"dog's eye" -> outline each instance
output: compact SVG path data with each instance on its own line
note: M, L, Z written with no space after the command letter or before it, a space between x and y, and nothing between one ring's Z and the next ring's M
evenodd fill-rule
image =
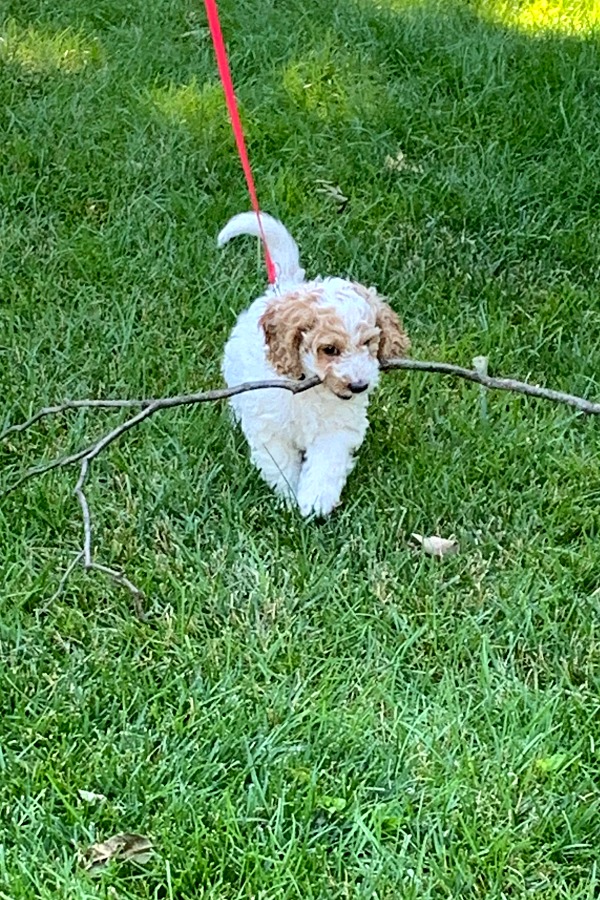
M340 350L336 347L332 345L328 345L324 347L323 346L322 351L325 355L333 357L340 355Z

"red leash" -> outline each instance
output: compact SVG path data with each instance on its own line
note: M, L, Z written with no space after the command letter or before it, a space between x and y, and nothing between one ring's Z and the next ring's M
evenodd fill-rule
M237 147L248 188L253 208L257 217L260 235L263 243L265 260L269 284L274 284L276 280L276 273L274 264L270 255L261 219L260 209L246 147L242 125L240 118L226 49L220 23L216 0L205 0L205 5L219 72L223 86L226 101Z

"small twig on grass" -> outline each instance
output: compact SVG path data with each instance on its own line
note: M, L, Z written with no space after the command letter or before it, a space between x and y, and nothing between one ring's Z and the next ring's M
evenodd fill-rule
M94 561L92 555L92 531L90 510L87 498L84 492L84 486L89 472L91 460L93 459L92 452L96 456L100 450L95 449L81 460L80 475L74 490L81 508L84 528L84 542L82 554L84 567L87 571L94 570L106 575L111 578L118 584L129 590L132 596L137 616L142 620L146 617L143 608L144 593L121 572Z
M54 602L61 594L72 572L84 557L84 551L80 550L76 555L63 574L56 591L49 600L48 606ZM47 611L47 608L41 611L43 612Z
M89 504L84 490L92 461L110 445L128 431L161 410L225 399L250 391L268 389L283 389L295 394L309 390L319 384L319 379L315 377L299 382L276 380L244 383L234 387L152 400L76 400L43 409L23 423L10 426L0 434L0 441L13 433L25 431L46 416L74 409L99 408L111 409L140 407L138 412L84 449L29 470L0 494L0 498L6 496L32 477L79 462L80 474L74 491L82 511L84 537L83 548L64 573L53 599L59 595L76 565L82 560L85 569L99 572L108 576L131 593L139 617L144 618L142 606L143 592L120 571L94 561L92 546L92 524ZM600 403L566 393L506 378L497 378L487 375L482 367L476 370L445 363L407 359L391 359L382 362L381 367L383 371L408 370L450 375L476 383L486 388L519 393L568 405L586 414L600 415Z

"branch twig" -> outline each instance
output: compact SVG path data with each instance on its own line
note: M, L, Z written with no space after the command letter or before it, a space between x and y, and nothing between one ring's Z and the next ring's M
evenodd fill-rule
M151 400L89 400L67 401L62 404L42 409L24 423L8 427L0 436L0 440L13 433L24 431L46 416L73 409L92 408L120 408L143 407L136 413L89 446L73 454L61 457L41 466L29 470L11 486L0 493L0 499L13 491L30 478L80 461L80 474L74 490L82 512L84 535L83 549L69 566L62 578L53 599L60 594L77 563L82 561L86 571L97 571L107 576L131 593L138 617L144 618L142 603L145 594L122 572L94 561L92 549L92 525L89 504L84 490L92 462L102 451L128 431L160 410L186 405L191 405L223 399L254 390L271 388L288 390L295 394L308 390L319 383L319 379L315 377L299 382L276 380L250 382L229 388Z
M108 576L131 593L138 615L143 618L142 601L144 596L142 591L120 571L94 561L92 547L92 525L89 504L84 490L93 460L118 438L160 410L225 399L250 391L266 389L284 389L296 394L309 390L319 384L319 379L314 377L300 382L277 380L244 383L234 387L158 399L94 400L75 400L44 408L24 422L7 427L0 435L0 441L15 433L24 432L45 417L75 409L100 408L104 409L139 408L136 413L84 449L29 470L0 494L0 499L15 490L26 481L51 470L80 462L80 474L74 491L82 511L84 538L83 548L68 567L52 600L59 595L75 566L82 560L85 569L99 572ZM568 405L586 414L600 415L600 403L570 394L507 378L498 378L487 375L484 370L469 369L446 363L408 359L390 359L382 362L381 367L383 371L408 370L450 375L470 381L489 389L515 392Z
M299 382L280 380L271 380L244 383L230 388L219 389L193 394L181 395L153 400L125 400L105 401L91 400L69 401L53 407L47 407L21 425L11 426L0 435L0 440L16 431L22 431L39 421L42 417L76 408L125 408L139 406L143 407L138 413L118 426L106 435L85 448L70 455L61 457L27 471L15 482L0 493L0 499L11 493L31 478L55 469L64 467L87 458L91 461L111 443L133 427L161 410L186 405L192 405L224 399L251 391L265 389L281 389L290 391L295 394L308 390L319 383L319 379L315 377Z
M451 375L479 384L490 389L514 392L569 405L586 414L600 415L600 402L593 402L578 396L507 378L498 378L482 374L473 369L469 369L451 364L410 359L394 359L384 361L380 367L385 371L390 371L399 369Z
M48 606L54 602L60 595L73 570L80 563L84 556L84 551L80 550L68 566L63 575L55 592L50 599ZM42 611L47 611L47 608Z
M103 573L125 588L131 593L138 618L142 620L145 618L143 607L144 594L133 582L126 577L124 573L94 561L92 555L92 531L90 510L87 498L84 492L84 488L90 468L92 456L88 454L81 460L80 474L74 492L79 502L82 512L84 531L84 546L79 558L83 557L83 564L86 571L94 570Z
M6 428L0 435L0 442L11 434L25 431L42 419L51 415L61 413L68 410L97 408L103 409L136 408L150 405L153 401L149 399L142 400L130 399L123 400L119 399L86 399L82 400L72 400L53 406L43 408L25 422L12 425Z

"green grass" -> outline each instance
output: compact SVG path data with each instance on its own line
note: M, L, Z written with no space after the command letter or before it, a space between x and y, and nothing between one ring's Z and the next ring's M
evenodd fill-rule
M510 395L489 395L489 420L480 422L478 390L435 375L388 374L373 403L372 428L336 516L320 525L276 508L222 406L166 412L129 435L98 461L90 485L98 558L125 570L148 593L148 621L135 620L128 594L98 576L75 571L61 597L48 602L81 542L80 514L72 493L76 471L54 473L3 500L0 512L0 899L307 898L595 898L600 890L600 634L600 427L567 409ZM378 285L404 317L417 355L465 364L482 352L494 371L600 397L600 36L594 3L388 0L289 0L285 3L221 0L222 15L262 204L285 221L299 240L308 272L340 272ZM3 0L0 51L0 425L21 420L41 406L67 397L160 395L217 385L222 347L236 314L260 291L265 277L254 248L243 241L219 255L214 238L222 223L249 205L217 79L201 3L188 0ZM5 485L28 465L83 444L119 418L106 413L86 413L46 422L0 449ZM157 852L148 866L115 865L93 880L78 866L76 850L125 829L152 836ZM439 565L407 548L410 532L457 534L463 552ZM341 214L318 181L336 184L350 200ZM80 789L106 794L105 803L83 802Z

